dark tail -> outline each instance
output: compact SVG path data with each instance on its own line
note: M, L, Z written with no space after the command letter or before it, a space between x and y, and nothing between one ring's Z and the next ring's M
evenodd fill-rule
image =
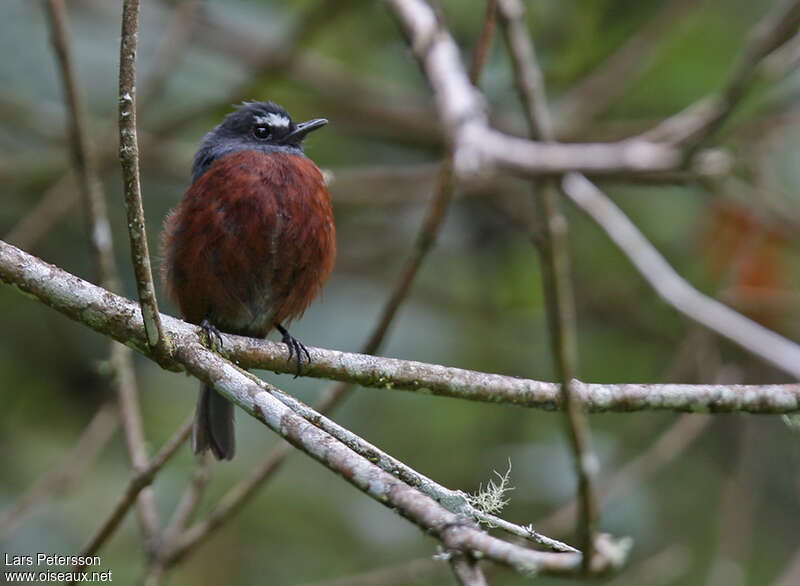
M235 452L234 405L208 385L203 384L199 397L195 414L192 441L193 452L200 454L209 448L218 460L229 460L233 458Z

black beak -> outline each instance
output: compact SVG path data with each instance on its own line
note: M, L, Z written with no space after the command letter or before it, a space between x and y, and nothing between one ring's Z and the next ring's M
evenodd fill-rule
M295 129L288 135L283 138L285 142L299 143L304 139L307 134L328 124L328 119L321 118L319 119L315 119L297 124Z

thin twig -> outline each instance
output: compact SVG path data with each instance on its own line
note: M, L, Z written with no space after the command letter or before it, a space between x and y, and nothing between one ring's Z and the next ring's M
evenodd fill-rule
M139 0L124 0L123 7L120 52L119 95L119 132L120 136L119 153L122 170L132 260L148 343L160 361L168 361L171 350L162 328L152 275L140 186L138 142L136 124L136 60L138 40L139 12Z
M279 468L286 458L293 450L291 445L283 441L270 451L266 459L253 469L248 477L228 490L215 506L210 514L194 524L176 539L171 549L167 553L167 563L172 566L193 551L217 529L229 520L248 503L250 499L269 477Z
M153 557L150 561L148 569L143 583L147 586L158 584L164 574L170 557L175 549L179 538L186 528L200 502L210 476L210 461L208 452L199 456L191 479L188 485L175 508L172 517L162 533L160 538L158 555Z
M692 445L709 426L713 420L711 417L699 415L684 415L658 436L651 446L627 462L615 472L611 478L599 481L597 491L600 504L605 507L626 497L637 487L659 472ZM370 586L404 584L441 571L441 566L428 558L422 558L384 568L371 570L364 573L329 581L314 582L303 586ZM574 498L553 513L537 521L536 525L546 532L556 534L566 532L577 517L578 500Z
M477 42L469 73L470 80L475 87L479 86L481 77L484 70L486 61L490 52L496 24L497 0L487 0L486 5L482 29Z
M117 390L120 414L126 439L126 445L133 470L141 469L148 463L148 451L144 433L138 393L130 348L118 343L112 343L110 361L114 378L113 383ZM138 494L137 514L147 540L146 546L148 555L152 555L155 546L160 524L158 510L152 489L148 486Z
M584 558L584 571L589 571L594 553L594 538L598 512L594 481L597 470L597 461L591 449L590 433L583 406L576 395L572 382L578 370L577 341L577 330L570 272L566 219L560 209L559 195L550 181L537 185L544 215L544 239L540 248L544 267L543 273L553 352L565 410L567 434L572 448L581 504L581 513L578 527ZM517 88L524 106L531 136L547 141L554 140L553 126L548 107L544 81L525 23L523 4L518 0L499 0L499 9L514 69Z
M150 485L157 474L189 436L191 432L193 418L192 414L143 468L139 469L129 480L120 498L81 551L80 556L90 556L96 553L113 534L137 498L142 489ZM83 570L84 566L75 566L72 571L78 572Z
M163 532L162 539L162 545L168 550L170 545L185 528L195 511L201 499L209 478L209 460L208 453L199 456L190 482L175 508L173 515Z
M198 456L194 471L191 479L174 510L171 519L162 532L158 541L158 551L149 561L146 573L142 582L143 586L157 586L162 583L165 573L168 555L172 550L179 536L183 532L200 502L210 476L210 457L207 452Z

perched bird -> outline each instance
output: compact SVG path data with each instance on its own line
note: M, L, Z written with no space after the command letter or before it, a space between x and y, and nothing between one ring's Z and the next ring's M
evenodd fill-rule
M311 360L305 347L290 335L284 326L304 313L332 271L336 251L334 222L329 194L319 168L303 153L302 143L307 134L328 124L324 118L296 124L283 107L271 102L244 103L203 138L192 167L192 184L177 207L167 215L162 237L162 277L168 294L179 306L185 320L203 327L211 344L220 331L254 337L264 337L275 327L282 335L291 356L295 355L299 375L303 358ZM232 403L204 384L197 405L193 433L193 449L197 454L210 449L217 459L232 459L235 449Z

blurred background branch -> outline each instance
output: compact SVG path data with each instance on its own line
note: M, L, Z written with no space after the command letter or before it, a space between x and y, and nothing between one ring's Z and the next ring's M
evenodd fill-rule
M570 262L567 221L561 209L559 195L552 180L548 180L532 183L543 224L536 239L543 269L544 294L548 312L552 352L561 393L561 400L565 413L566 434L573 452L573 464L577 479L580 508L577 529L583 554L583 568L585 573L589 573L594 555L598 512L595 484L598 462L592 450L589 427L584 408L572 383L579 373L577 338L577 325ZM530 137L551 143L555 138L543 75L525 25L525 11L522 3L514 0L500 0L499 6L507 45L514 70L514 80L525 111Z

